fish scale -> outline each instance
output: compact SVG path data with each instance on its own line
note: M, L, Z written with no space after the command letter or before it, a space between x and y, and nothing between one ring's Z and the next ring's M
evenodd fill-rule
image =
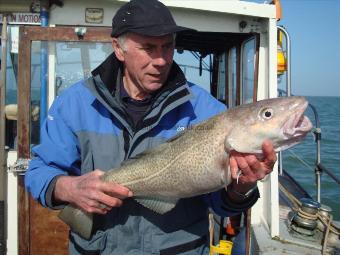
M129 160L120 167L106 172L103 177L103 181L118 183L129 188L133 192L134 198L137 202L155 212L163 214L173 209L181 198L192 197L212 192L227 186L230 182L230 171L228 171L228 154L233 150L243 153L251 153L261 156L263 140L271 140L275 151L284 150L300 142L311 129L312 125L308 118L303 115L308 103L304 97L289 97L264 100L250 104L246 104L233 108L213 117L198 125L189 128L181 134L154 149L140 154L137 158ZM81 236L86 239L90 238L93 222L93 216L71 205L67 205L58 216Z
M114 169L108 172L104 175L103 180L108 181L115 181L127 187L132 190L135 196L148 196L152 195L155 197L178 197L180 193L182 197L192 196L192 186L202 187L207 186L210 180L214 181L211 185L216 188L216 182L220 185L218 189L224 185L221 179L220 169L212 172L210 168L217 159L227 155L223 149L224 136L220 136L220 139L211 139L210 130L212 130L211 125L207 128L207 122L200 126L193 128L187 130L185 135L183 134L171 141L161 146L157 149L144 153L139 159L133 159L133 163L127 162L118 172ZM185 171L195 173L183 175L184 167ZM174 186L178 187L175 194L173 188ZM205 189L211 190L210 185ZM200 139L198 144L195 140ZM216 173L213 177L211 172Z

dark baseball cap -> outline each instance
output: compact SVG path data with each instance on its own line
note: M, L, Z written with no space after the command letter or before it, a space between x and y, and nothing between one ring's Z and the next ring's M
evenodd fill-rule
M117 37L127 32L132 32L148 36L160 36L170 34L187 30L194 30L192 29L176 25L175 21L171 13L167 7L162 3L156 0L133 0L120 7L116 13L112 20L112 30L111 37Z

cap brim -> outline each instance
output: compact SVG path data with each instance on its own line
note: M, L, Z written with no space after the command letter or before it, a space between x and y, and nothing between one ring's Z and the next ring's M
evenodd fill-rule
M160 36L186 31L196 31L196 30L189 28L186 27L169 25L170 26L164 25L160 25L158 26L149 27L137 28L129 29L129 32L135 32L135 33L147 36Z

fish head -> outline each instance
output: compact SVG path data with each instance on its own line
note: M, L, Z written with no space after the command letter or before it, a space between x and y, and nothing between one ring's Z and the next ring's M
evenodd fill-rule
M268 99L249 104L242 105L231 109L231 119L227 118L233 122L232 127L225 139L225 148L227 152L233 150L244 153L262 153L262 145L265 140L270 140L273 144L275 151L279 151L284 150L300 142L307 134L313 128L309 118L303 115L308 105L307 99L295 96L282 98Z

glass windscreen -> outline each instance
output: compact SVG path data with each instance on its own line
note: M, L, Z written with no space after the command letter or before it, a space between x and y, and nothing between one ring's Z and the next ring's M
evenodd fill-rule
M5 77L1 77L5 82L5 108L6 124L5 145L10 149L16 149L17 131L17 93L18 65L18 46L19 26L8 25L7 30L6 59L2 60L5 63L6 67ZM2 59L2 54L0 54L0 55Z
M91 71L97 67L102 62L112 53L112 48L110 43L91 42L54 42L32 41L31 48L31 145L39 143L40 137L40 127L46 117L48 108L52 103L55 97L61 94L65 89L79 81L87 78L91 75Z
M229 85L230 83L229 92L229 107L233 107L237 105L237 60L237 52L236 47L233 47L229 52L229 66L228 64L229 70Z
M255 69L255 51L256 43L255 38L252 38L244 43L242 46L242 85L241 89L242 97L242 103L248 103L253 102L254 87Z

